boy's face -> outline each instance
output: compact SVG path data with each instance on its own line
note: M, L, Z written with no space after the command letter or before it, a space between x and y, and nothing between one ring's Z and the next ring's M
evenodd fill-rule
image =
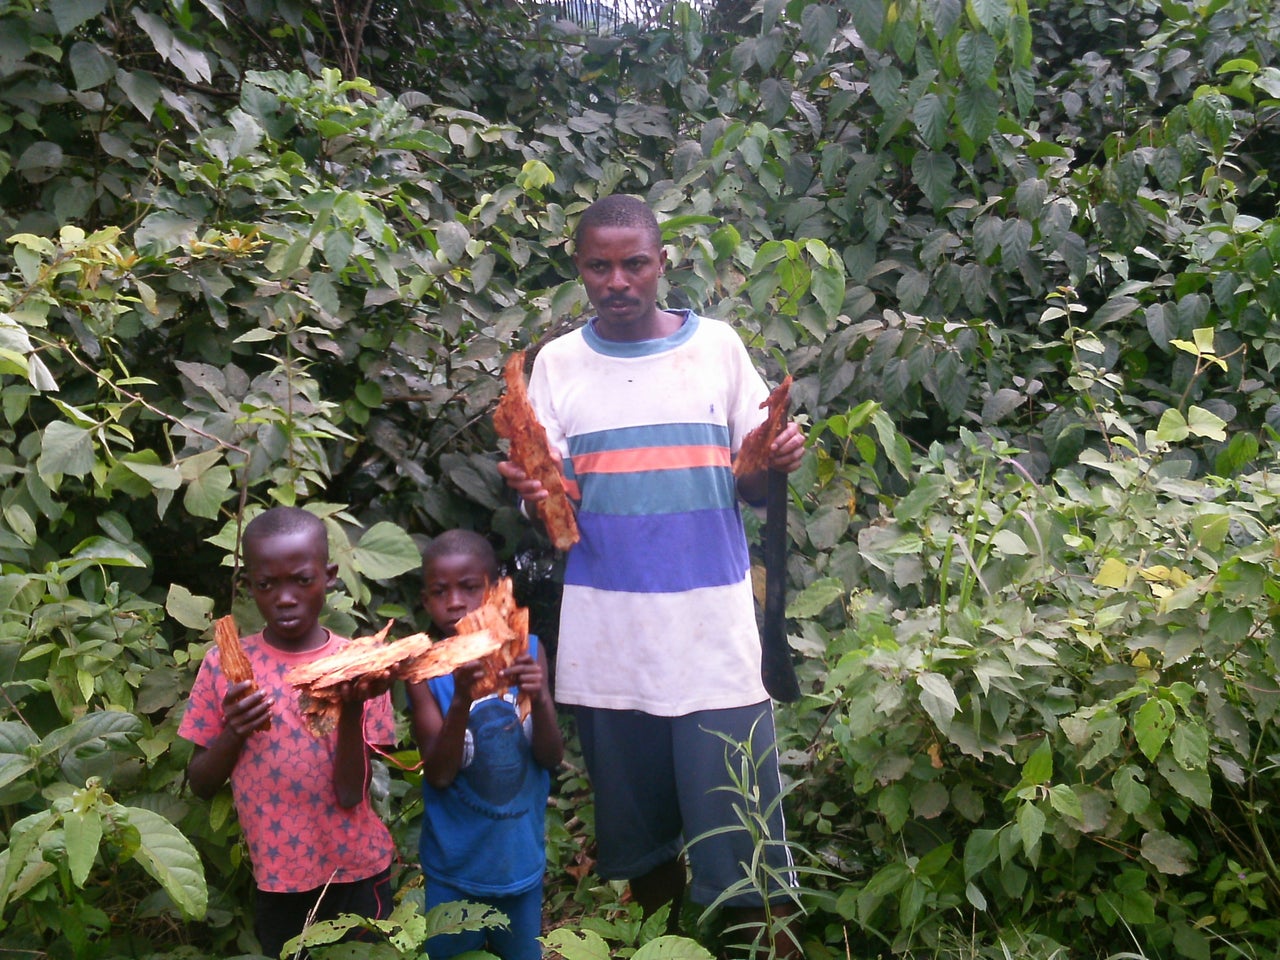
M597 314L596 330L608 340L633 341L651 338L658 311L656 304L660 279L665 271L666 254L651 232L641 227L603 226L586 229L579 241L575 256L575 262L588 297Z
M326 591L336 583L337 566L328 563L327 544L321 534L301 530L295 533L271 535L248 541L245 549L247 582L258 609L266 622L264 633L267 642L281 649L299 651L321 646L325 642L326 632L318 623L318 617L324 605Z
M481 605L489 580L489 571L485 563L477 557L461 554L446 554L432 559L425 565L422 598L423 605L437 629L444 636L453 636L459 619Z

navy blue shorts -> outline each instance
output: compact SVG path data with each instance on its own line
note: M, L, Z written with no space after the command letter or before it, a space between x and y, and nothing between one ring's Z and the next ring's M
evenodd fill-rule
M702 711L678 717L660 717L637 711L574 707L578 730L595 797L595 827L598 852L596 872L605 879L639 878L686 849L692 876L691 899L705 906L745 879L759 840L764 840L765 861L792 886L790 853L785 842L772 707L768 701L746 707ZM727 905L756 907L762 903L761 888L777 889L776 882L761 881L740 886ZM733 828L710 836L711 830ZM751 756L743 748L750 742Z

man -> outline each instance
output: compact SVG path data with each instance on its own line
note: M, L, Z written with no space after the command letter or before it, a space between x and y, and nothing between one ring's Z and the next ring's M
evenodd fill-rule
M732 459L747 432L761 422L767 390L735 332L723 322L658 307L656 294L667 263L659 226L649 207L635 197L616 195L598 200L583 213L575 235L575 263L596 314L585 327L545 346L536 358L529 397L563 465L567 489L577 508L581 540L568 552L556 664L556 699L573 707L596 798L597 872L607 878L625 878L647 914L670 902L675 926L685 883L684 842L739 823L726 760L726 742L751 743L761 810L780 792L771 706L760 679L760 650L739 499L759 505L767 487L765 472L733 479ZM693 901L707 905L743 878L742 863L751 863L753 838L741 828L698 840L689 847ZM800 466L805 442L798 428L790 423L773 444L769 466L789 472ZM508 484L530 505L548 494L511 461L498 466ZM748 891L728 901L734 924L764 917L759 891ZM784 872L789 865L784 845L772 844L771 863ZM772 840L783 838L780 806L769 822Z

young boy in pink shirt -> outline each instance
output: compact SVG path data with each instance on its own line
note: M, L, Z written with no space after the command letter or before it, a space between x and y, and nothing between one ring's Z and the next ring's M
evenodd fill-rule
M314 909L316 920L332 919L345 912L384 919L391 909L389 870L395 847L388 831L367 800L371 769L367 744L395 743L392 708L386 682L348 684L336 730L320 738L308 731L298 707L297 692L283 680L290 668L334 653L348 642L318 624L327 589L336 583L337 566L329 562L327 534L322 520L300 508L276 507L254 518L244 529L245 579L265 624L262 632L241 640L258 688L250 692L251 682L230 683L222 672L218 649L211 646L201 665L178 734L197 744L187 771L193 791L204 799L212 798L229 778L256 883L255 930L262 954L278 958L285 943L301 932Z

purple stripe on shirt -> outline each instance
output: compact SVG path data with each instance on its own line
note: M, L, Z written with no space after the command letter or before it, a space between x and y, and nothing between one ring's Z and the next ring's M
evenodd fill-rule
M668 593L740 583L747 574L749 563L741 516L736 508L653 515L625 516L581 512L577 518L582 538L569 552L565 574L565 583L603 590L639 593Z

